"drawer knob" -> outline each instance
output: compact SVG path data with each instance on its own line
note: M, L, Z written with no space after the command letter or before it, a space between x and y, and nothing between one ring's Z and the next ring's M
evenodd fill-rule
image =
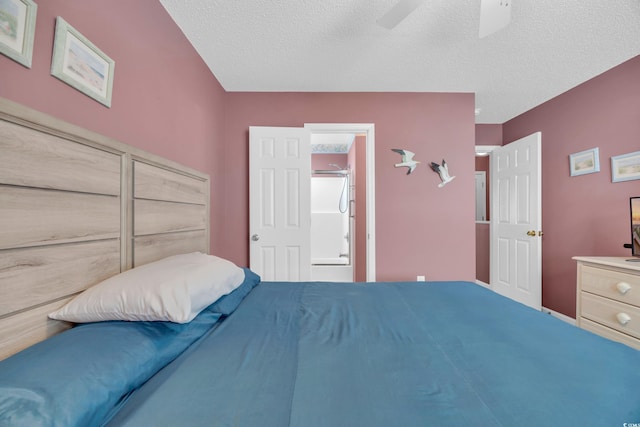
M631 320L631 317L627 314L623 312L616 314L616 317L619 323L624 326L625 325Z
M621 293L619 294L625 295L630 289L631 291L631 285L625 282L618 282L616 285L617 290Z

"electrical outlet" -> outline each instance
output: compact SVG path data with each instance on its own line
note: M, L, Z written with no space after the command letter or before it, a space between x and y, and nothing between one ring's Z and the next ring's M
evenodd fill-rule
M417 277L417 281L420 282L424 282L426 279L424 275L418 275Z

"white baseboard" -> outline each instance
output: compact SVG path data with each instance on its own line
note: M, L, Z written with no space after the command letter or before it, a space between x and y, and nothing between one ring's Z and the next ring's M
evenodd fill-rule
M557 318L575 326L576 324L576 320L570 317L545 307L542 307L541 311L544 313L551 315Z
M541 312L551 315L565 322L575 326L577 321L575 319L545 307L541 307ZM475 283L488 289L491 289L491 285L480 280L475 279Z
M491 286L489 284L479 280L475 280L475 283L482 286L487 288L490 289L491 289Z

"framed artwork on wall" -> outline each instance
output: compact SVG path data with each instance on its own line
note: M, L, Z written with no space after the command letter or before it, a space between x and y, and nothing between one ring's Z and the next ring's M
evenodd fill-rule
M598 172L600 171L599 156L599 149L598 147L576 153L569 155L570 165L570 176L576 176Z
M0 53L31 69L36 22L37 4L30 0L0 0Z
M640 151L638 151L622 155L611 157L612 177L612 182L619 182L640 179Z
M54 47L51 74L71 86L108 107L111 107L112 90L115 62L86 38L60 17L57 16L54 43Z

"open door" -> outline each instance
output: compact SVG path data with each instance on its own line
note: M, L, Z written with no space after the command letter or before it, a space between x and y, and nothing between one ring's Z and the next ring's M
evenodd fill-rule
M310 197L311 159L310 130L302 128L250 127L249 155L250 171L250 225L249 229L250 249L250 268L266 281L309 281L311 273L310 238Z
M541 132L533 134L494 150L491 154L491 227L490 236L491 256L490 285L494 291L538 310L541 310L541 240L542 236L541 215Z

